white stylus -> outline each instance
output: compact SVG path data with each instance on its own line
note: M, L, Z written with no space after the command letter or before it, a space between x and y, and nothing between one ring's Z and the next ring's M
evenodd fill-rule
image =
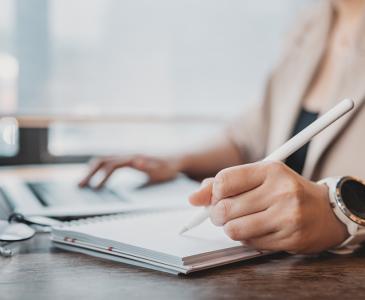
M289 140L269 155L262 161L280 161L284 160L308 142L315 136L337 120L343 116L348 112L353 109L354 105L353 101L349 99L345 99L319 118ZM179 234L186 232L199 225L209 217L209 208L207 207L194 217L180 230Z

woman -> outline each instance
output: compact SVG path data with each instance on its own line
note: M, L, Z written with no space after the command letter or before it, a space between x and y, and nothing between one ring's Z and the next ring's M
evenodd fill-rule
M233 239L243 241L258 249L304 253L313 253L335 248L345 241L349 235L348 229L330 207L328 185L316 183L320 179L327 177L349 175L365 178L364 154L365 150L364 136L365 122L365 109L363 104L365 96L365 0L335 0L321 2L312 11L305 15L291 35L285 53L268 81L265 95L259 105L249 110L228 128L225 135L214 146L196 152L168 158L137 156L104 159L95 164L88 175L79 185L86 186L95 173L101 170L106 174L99 187L103 185L115 169L127 166L146 172L154 183L171 179L179 172L198 178L216 176L203 181L201 189L189 197L192 205L212 205L211 219L214 224L224 227L225 232ZM353 98L356 103L355 111L312 140L311 144L304 147L287 159L286 163L268 163L258 162L293 135L343 98Z

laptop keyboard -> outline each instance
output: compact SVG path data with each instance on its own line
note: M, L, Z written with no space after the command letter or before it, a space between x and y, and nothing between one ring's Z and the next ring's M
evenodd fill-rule
M89 188L80 188L74 183L50 182L28 182L27 185L35 196L43 206L57 206L91 204L103 204L121 202L127 202L126 198L122 196L118 191L118 193L108 188L104 188L100 190L96 191Z

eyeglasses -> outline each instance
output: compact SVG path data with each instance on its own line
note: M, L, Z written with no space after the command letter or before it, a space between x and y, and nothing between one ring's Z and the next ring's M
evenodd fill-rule
M38 227L49 228L53 226L61 223L61 222L50 218L39 216L25 216L19 213L11 213L7 220L0 220L0 242L10 244L8 243L23 241L30 239L35 235L37 231L33 228L34 226ZM13 251L9 248L3 245L0 248L0 255L3 256L8 257L13 255Z

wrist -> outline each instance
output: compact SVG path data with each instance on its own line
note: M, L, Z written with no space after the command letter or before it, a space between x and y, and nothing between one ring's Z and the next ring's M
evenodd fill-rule
M188 171L189 159L187 155L173 155L175 156L171 156L166 160L168 160L171 168L177 173L188 173Z
M321 251L332 249L342 244L349 236L346 227L336 216L331 206L329 196L329 190L326 184L320 184L319 195L323 205L324 205L323 210L324 213L322 217L322 230L319 231L318 239L317 241L318 245L321 245L318 250Z

